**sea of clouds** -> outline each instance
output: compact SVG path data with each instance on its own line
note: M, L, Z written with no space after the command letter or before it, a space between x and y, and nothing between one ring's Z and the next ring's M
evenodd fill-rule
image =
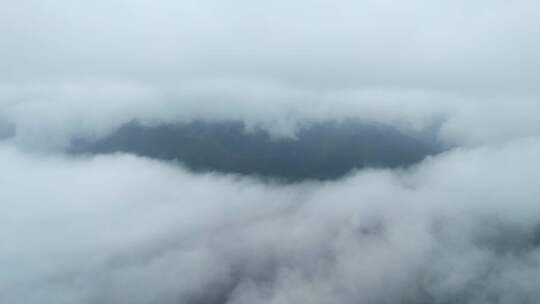
M315 1L111 0L107 1L21 0L3 3L0 12L0 294L0 302L17 304L180 303L194 304L293 303L536 303L540 295L540 93L538 82L540 74L540 6L534 1L325 1ZM405 169L363 169L335 181L286 184L231 174L195 173L171 163L125 154L72 156L64 152L73 138L102 138L133 118L148 124L194 121L244 121L249 128L263 128L277 136L293 137L299 124L351 118L394 126L404 131L431 131L451 149Z

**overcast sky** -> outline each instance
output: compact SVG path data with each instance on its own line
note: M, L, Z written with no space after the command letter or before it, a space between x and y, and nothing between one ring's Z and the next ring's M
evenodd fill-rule
M540 86L540 5L537 1L311 0L286 1L138 0L79 1L57 0L0 0L0 289L1 303L186 303L191 304L296 303L535 303L540 295L540 169ZM63 152L71 140L82 137L100 138L133 119L152 124L197 120L216 121L239 120L278 136L293 137L300 123L346 118L391 125L405 131L435 129L437 138L455 148L404 170L362 170L337 181L280 185L248 177L211 173L198 175L168 163L132 155L68 156Z
M291 135L298 120L320 120L350 116L416 128L428 127L435 117L446 119L440 134L444 140L467 145L497 141L506 141L518 136L538 135L540 131L537 76L540 72L540 43L537 37L540 8L535 1L450 1L296 1L176 1L38 1L22 0L4 4L0 13L3 25L0 30L3 40L0 50L0 99L3 117L19 127L18 137L21 143L36 146L39 138L48 137L50 146L65 144L66 132L104 133L133 117L147 120L236 119L269 128L278 135Z

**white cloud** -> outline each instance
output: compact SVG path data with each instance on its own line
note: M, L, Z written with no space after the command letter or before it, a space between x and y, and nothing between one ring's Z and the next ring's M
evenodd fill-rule
M534 269L540 256L536 242L540 210L536 200L540 195L534 184L540 181L540 177L532 164L540 152L539 140L524 140L499 148L461 149L435 157L406 172L363 171L343 180L325 183L310 183L288 186L269 184L247 178L213 175L195 175L163 163L122 155L75 159L21 153L4 145L0 153L3 171L1 200L3 250L1 254L3 297L11 302L40 303L50 301L59 303L124 302L132 303L210 301L212 297L227 297L228 303L289 303L293 301L340 302L409 300L413 302L429 297L441 301L461 298L465 302L493 297L508 298L504 303L525 302L519 299L538 295L531 282L540 280Z
M404 126L425 127L434 117L447 119L441 137L448 142L469 145L506 141L518 137L537 136L540 128L533 114L538 111L539 97L536 82L540 66L537 56L540 46L533 37L538 26L538 5L532 1L520 1L516 3L455 1L451 3L413 0L397 4L386 1L314 1L258 3L235 1L226 4L214 1L97 1L90 3L24 0L6 5L0 16L4 22L0 66L4 72L1 82L0 117L6 117L17 126L19 143L40 147L44 138L48 146L63 146L67 137L79 133L104 134L122 122L138 116L159 121L200 118L211 119L239 119L268 128L278 135L290 135L298 121L356 117Z
M540 5L533 1L381 1L200 1L76 1L22 0L4 4L0 11L2 44L0 59L0 302L13 303L391 303L395 302L480 303L534 303L539 295L540 178L537 161L540 150L540 105L537 81L540 70L538 34ZM212 121L242 120L250 127L263 127L278 135L291 136L299 123L348 118L375 121L407 129L424 129L440 122L439 138L458 147L405 170L365 170L333 182L280 185L244 177L191 173L170 164L124 155L73 158L56 152L78 136L101 137L134 118L150 124L201 119ZM13 126L16 136L7 139Z

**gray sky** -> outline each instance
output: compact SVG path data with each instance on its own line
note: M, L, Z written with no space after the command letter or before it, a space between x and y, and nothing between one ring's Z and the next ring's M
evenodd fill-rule
M267 128L279 135L290 135L298 121L332 119L352 116L406 127L421 128L431 124L434 117L447 119L440 138L452 143L471 144L506 141L518 136L539 135L540 127L535 113L539 111L537 77L540 71L540 44L537 39L539 6L533 1L506 2L502 1L383 1L274 1L270 3L247 1L91 1L33 1L23 0L5 4L1 12L3 45L0 51L0 119L6 119L19 126L18 138L21 144L35 146L39 138L54 138L47 145L60 146L75 132L104 134L119 124L133 118L156 121L187 120L198 118L210 120L238 119ZM38 112L41 120L36 131L34 110Z

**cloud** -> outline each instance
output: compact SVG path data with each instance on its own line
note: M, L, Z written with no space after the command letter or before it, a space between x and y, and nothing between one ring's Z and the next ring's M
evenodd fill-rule
M299 124L351 118L391 125L407 131L416 130L426 130L440 124L439 139L450 144L474 146L484 144L503 143L520 137L539 136L540 126L535 115L540 109L535 98L514 99L509 102L509 97L475 98L460 96L447 96L441 93L412 90L388 89L333 90L327 91L303 90L257 82L222 80L201 83L197 82L178 87L154 87L131 83L102 83L29 86L11 85L4 87L0 99L4 101L0 118L16 127L15 140L19 145L35 149L56 149L65 147L71 139L78 137L103 137L125 123L135 119L151 124L155 124L199 120L223 122L233 120L244 121L249 128L260 127L276 136L294 137Z
M87 4L69 2L24 0L6 6L2 16L8 25L4 27L6 42L3 54L11 56L3 64L12 68L6 79L21 78L42 79L43 75L55 78L94 76L145 79L173 80L223 75L228 78L236 76L271 78L286 82L314 86L356 86L360 85L420 87L425 89L479 87L492 91L494 82L510 89L516 84L535 90L533 79L524 79L522 72L536 73L539 63L534 54L540 45L529 38L538 22L536 15L538 8L534 1L520 1L516 3L455 1L451 3L413 0L398 4L382 1L370 1L359 3L355 1L316 1L257 3L239 0L225 4L217 1L162 1L158 4L151 1L97 1Z
M385 302L454 301L469 303L498 299L503 303L526 303L537 296L540 221L537 200L540 194L533 185L540 177L532 164L540 151L540 142L536 139L518 141L502 148L459 149L433 158L408 171L362 171L341 181L283 186L235 176L209 174L197 175L156 161L125 155L70 159L21 153L11 147L2 146L0 159L5 173L2 182L2 236L4 249L0 255L3 272L0 295L9 302L91 303L95 302L166 303L286 303L302 301L351 303L361 301Z
M540 46L532 37L538 25L538 5L532 1L521 1L517 3L456 1L449 3L413 0L398 4L381 1L354 2L301 1L295 4L278 0L268 4L235 1L225 4L214 1L162 1L158 4L148 1L96 1L90 4L68 2L24 0L9 4L2 11L4 45L1 51L0 67L4 72L0 84L0 119L6 119L16 126L18 143L40 149L62 148L71 136L82 134L102 136L132 118L161 122L200 118L208 120L242 120L251 125L264 127L279 136L291 136L299 122L353 117L396 125L402 128L422 129L431 127L434 120L443 122L441 139L451 144L470 145L509 141L517 137L538 136L540 127L533 114L539 110L536 80L540 66L537 56Z
M436 1L410 0L398 3L386 1L227 1L96 1L85 3L74 1L22 0L3 5L1 12L0 95L0 301L10 303L316 303L536 303L540 278L540 193L537 160L540 153L539 93L537 83L540 66L537 34L539 5L533 1ZM213 122L242 121L250 128L263 128L278 136L293 136L301 123L350 119L387 124L408 131L431 131L454 148L405 170L362 170L336 181L285 185L237 175L195 174L179 166L131 155L69 156L62 151L73 138L102 138L133 118L150 125L197 120Z

